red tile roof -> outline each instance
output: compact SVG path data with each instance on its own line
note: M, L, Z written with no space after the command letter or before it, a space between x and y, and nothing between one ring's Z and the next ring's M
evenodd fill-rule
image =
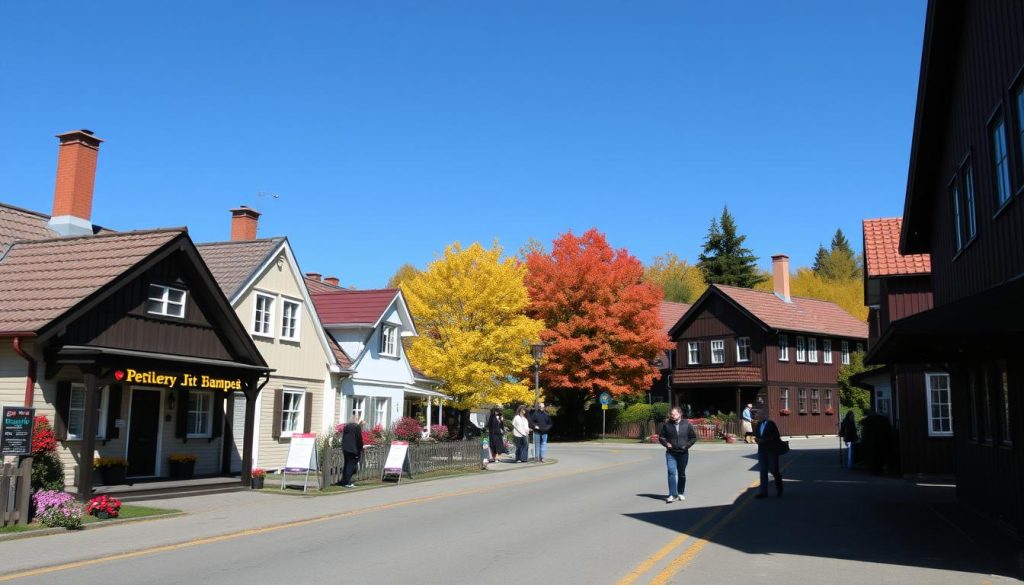
M662 322L663 330L667 334L675 324L679 321L692 305L688 304L668 301L662 301L659 308L659 315Z
M868 278L903 275L929 274L931 270L929 254L901 255L899 251L902 218L891 218L867 219L863 221L865 266Z
M678 384L704 384L727 383L760 383L762 379L761 368L754 366L738 366L736 367L712 367L690 368L675 370L672 376L673 385Z
M363 324L372 325L376 323L387 308L391 305L399 291L398 289L354 290L342 289L336 289L331 292L313 293L312 298L316 309L324 326L328 327L334 325L359 325Z
M792 302L787 303L773 293L722 285L711 285L716 289L752 314L770 328L787 331L812 333L859 339L868 339L868 327L866 323L854 317L833 302L797 297L792 297Z

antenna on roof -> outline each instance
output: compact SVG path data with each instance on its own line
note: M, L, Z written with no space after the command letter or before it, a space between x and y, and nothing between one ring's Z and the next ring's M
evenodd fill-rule
M275 192L260 191L256 193L257 201L264 197L270 197L275 200L280 198L280 194Z

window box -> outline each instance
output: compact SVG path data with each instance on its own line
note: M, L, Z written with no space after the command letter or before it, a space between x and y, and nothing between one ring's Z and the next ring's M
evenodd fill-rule
M791 412L788 408L784 408L779 411L780 415L784 416L788 416L792 413Z

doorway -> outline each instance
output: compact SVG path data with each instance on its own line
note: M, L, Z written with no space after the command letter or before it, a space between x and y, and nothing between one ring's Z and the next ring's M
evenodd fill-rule
M230 422L230 429L232 441L229 447L229 469L231 473L240 473L242 468L242 462L244 447L244 437L246 404L247 400L245 394L241 392L236 392L232 394L232 406Z
M161 426L161 416L162 394L161 390L133 388L131 394L127 455L128 466L127 475L131 477L151 477L157 475L157 464Z

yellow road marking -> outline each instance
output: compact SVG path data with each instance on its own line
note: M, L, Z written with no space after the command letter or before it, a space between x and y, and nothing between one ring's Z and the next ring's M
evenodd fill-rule
M628 574L617 582L617 585L631 585L635 580L648 571L658 562L667 555L690 538L690 534L684 533L675 538L661 549L646 559L642 562ZM696 532L721 512L720 508L711 511L698 521L691 529L692 532Z
M189 548L292 528L305 526L330 520L367 514L422 503L462 496L489 493L505 488L523 485L605 470L646 461L644 458L612 464L588 468L537 478L509 482L496 486L468 489L427 496L360 509L323 515L311 518L244 530L172 544L156 546L129 552L111 554L103 557L59 564L4 575L0 575L0 582L8 581L139 557Z

